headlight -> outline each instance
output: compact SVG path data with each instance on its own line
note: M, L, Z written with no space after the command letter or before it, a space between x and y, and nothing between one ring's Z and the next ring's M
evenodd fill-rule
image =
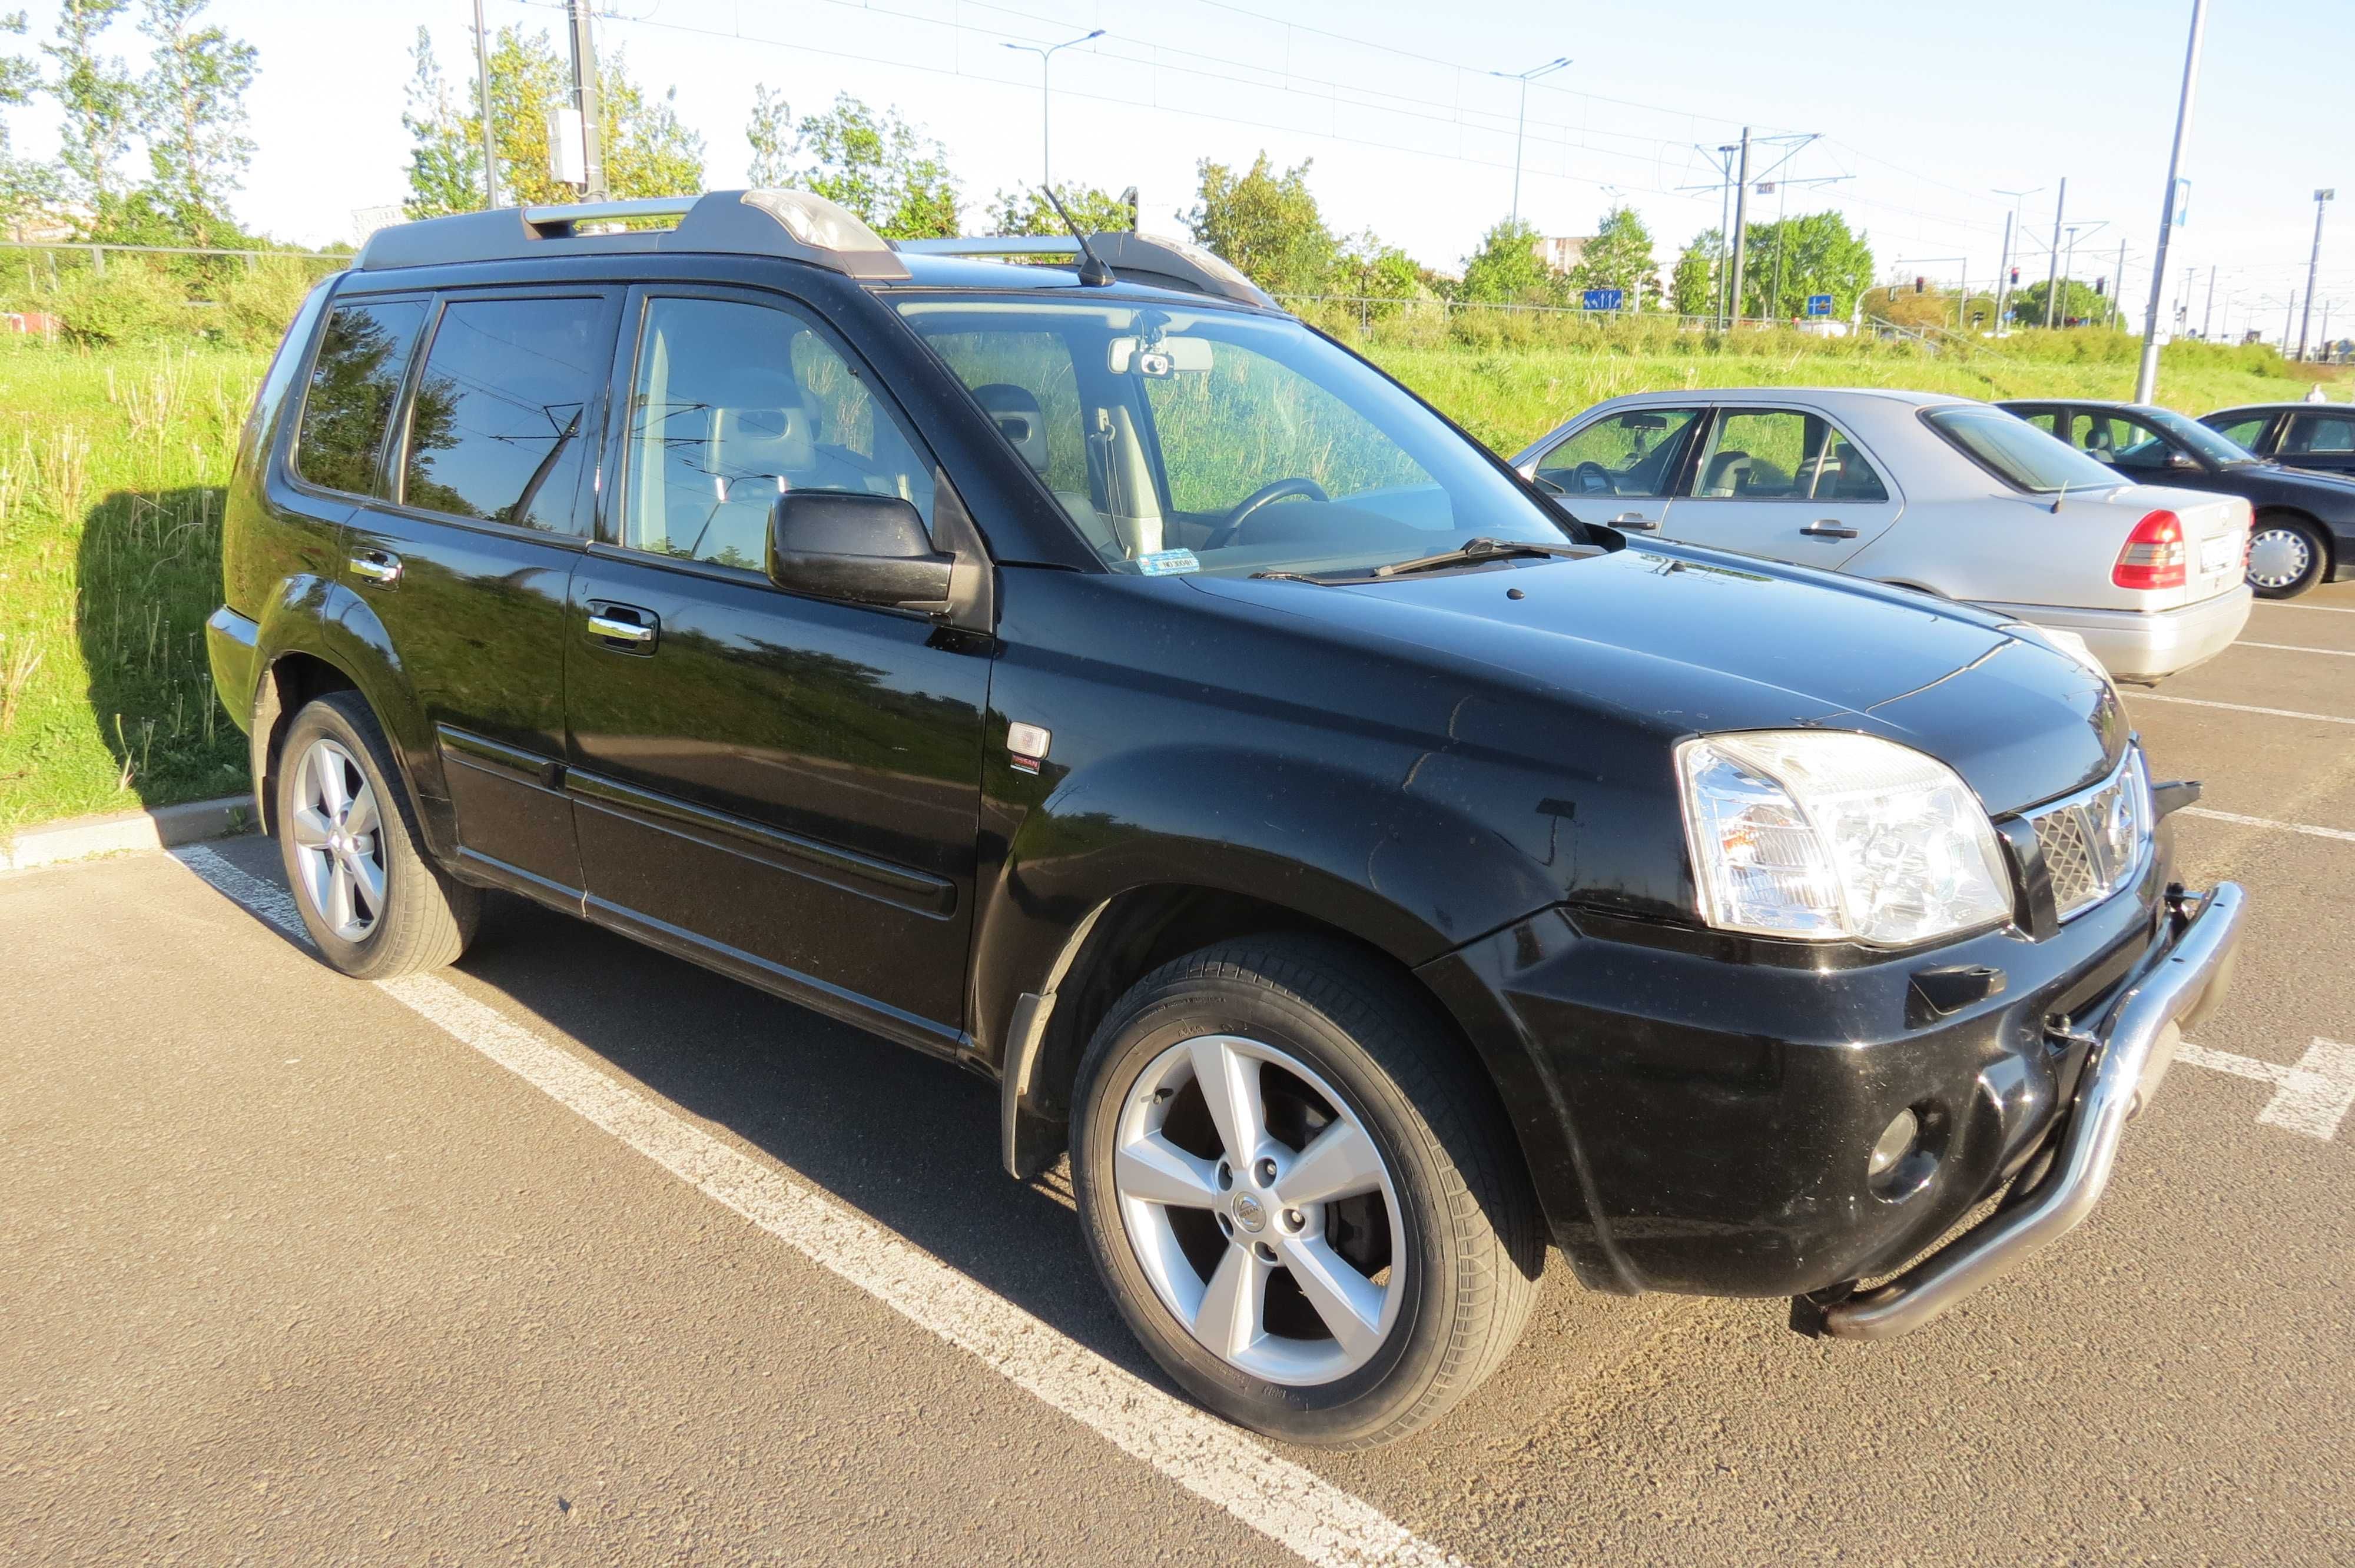
M1677 750L1687 832L1704 920L1721 929L1810 940L1850 939L1883 946L1911 945L1988 924L2009 916L2013 906L2004 859L1986 811L1970 789L1945 764L1897 743L1851 732L1804 730L1739 733L1688 739Z

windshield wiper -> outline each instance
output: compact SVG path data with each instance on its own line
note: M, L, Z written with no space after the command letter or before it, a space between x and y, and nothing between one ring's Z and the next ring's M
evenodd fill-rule
M1590 547L1476 536L1455 549L1362 570L1327 573L1305 573L1274 570L1252 573L1252 577L1264 580L1297 580L1329 586L1372 581L1491 561L1531 557L1582 557L1594 553Z

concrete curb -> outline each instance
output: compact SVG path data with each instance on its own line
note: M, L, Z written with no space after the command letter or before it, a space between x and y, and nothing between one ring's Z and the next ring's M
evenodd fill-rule
M173 806L80 818L25 829L0 838L0 871L22 870L110 853L165 849L183 843L252 832L256 826L251 795L242 794Z

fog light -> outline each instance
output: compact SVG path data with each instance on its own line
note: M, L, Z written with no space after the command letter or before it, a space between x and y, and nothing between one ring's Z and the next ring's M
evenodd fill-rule
M1913 1111L1909 1108L1900 1111L1885 1128L1870 1152L1868 1162L1868 1177L1878 1178L1895 1167L1913 1148L1919 1133L1919 1122Z

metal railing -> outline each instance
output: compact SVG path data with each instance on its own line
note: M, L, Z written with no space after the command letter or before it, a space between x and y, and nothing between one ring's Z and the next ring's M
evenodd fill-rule
M47 279L53 287L59 277L59 260L81 261L95 274L104 275L108 255L185 258L218 258L241 260L250 270L267 259L347 265L352 257L347 253L269 249L244 249L129 245L107 242L22 240L0 238L0 253L25 252L28 276L33 275L33 257L45 258Z

